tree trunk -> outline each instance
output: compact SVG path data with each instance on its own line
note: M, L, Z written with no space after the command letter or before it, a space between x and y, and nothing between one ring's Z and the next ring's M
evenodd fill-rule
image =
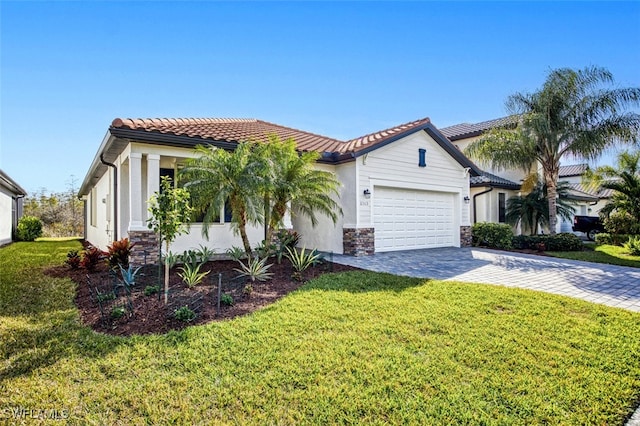
M165 256L165 261L164 270L165 268L164 277L164 300L165 306L168 302L169 284L169 274L168 259L166 255ZM166 249L165 253L169 254L169 244L167 241L166 245Z
M549 233L552 235L556 234L557 214L557 180L552 176L546 177L547 192L547 196L549 213Z
M240 219L238 225L239 232L243 243L244 248L250 262L252 255L252 249L248 237L246 230L246 215L243 211L243 213L239 215Z

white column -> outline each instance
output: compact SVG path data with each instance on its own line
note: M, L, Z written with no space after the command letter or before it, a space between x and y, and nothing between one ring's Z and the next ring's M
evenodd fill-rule
M142 153L130 153L129 158L129 178L130 214L129 231L138 231L147 229L144 225L142 218L142 184L141 167Z
M147 154L147 195L149 198L159 191L160 171L160 155L156 154ZM145 201L144 207L147 212L145 216L148 220L149 217L148 208Z

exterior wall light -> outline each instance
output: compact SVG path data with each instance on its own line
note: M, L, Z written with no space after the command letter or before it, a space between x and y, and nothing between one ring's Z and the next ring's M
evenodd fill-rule
M465 204L469 204L470 201L470 197L468 196L464 196L463 201L464 199Z
M363 193L365 197L369 197L371 194L370 190L369 189L365 189L363 192Z

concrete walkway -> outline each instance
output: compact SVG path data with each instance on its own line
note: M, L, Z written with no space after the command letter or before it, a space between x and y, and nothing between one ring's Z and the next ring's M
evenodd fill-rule
M492 284L524 288L572 297L619 308L640 312L640 268L633 268L500 251L475 248L441 248L381 253L365 257L356 257L333 254L333 261L369 270L407 276Z

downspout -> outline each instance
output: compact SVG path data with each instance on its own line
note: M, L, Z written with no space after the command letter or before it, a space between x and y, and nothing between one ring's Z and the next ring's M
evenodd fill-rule
M101 152L100 157L101 163L109 167L113 168L114 172L113 197L113 213L114 221L113 240L116 241L118 240L118 191L117 170L117 166L104 160L103 154Z
M473 220L474 224L477 223L477 217L476 202L476 198L479 196L490 192L493 191L493 187L491 187L487 190L486 190L474 195L473 198Z

